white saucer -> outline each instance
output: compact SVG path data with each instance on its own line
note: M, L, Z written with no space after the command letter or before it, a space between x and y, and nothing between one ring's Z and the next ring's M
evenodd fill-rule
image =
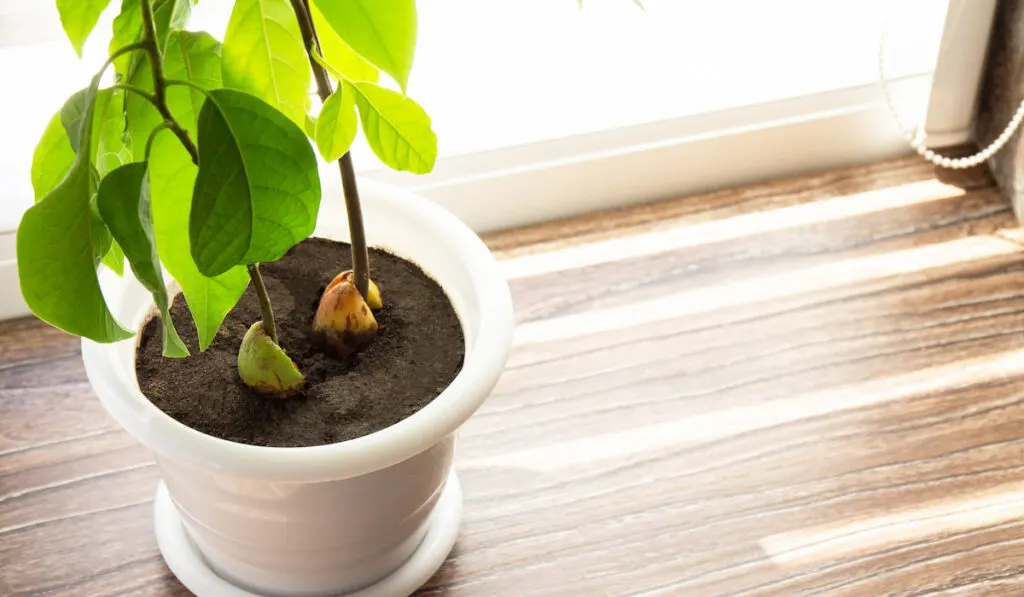
M412 556L396 571L373 585L340 597L407 597L428 581L443 564L455 543L461 519L463 497L460 483L453 469L437 503L427 535ZM199 597L264 597L229 583L218 576L208 567L185 531L165 484L161 481L158 486L154 506L155 529L158 545L166 564L183 585Z

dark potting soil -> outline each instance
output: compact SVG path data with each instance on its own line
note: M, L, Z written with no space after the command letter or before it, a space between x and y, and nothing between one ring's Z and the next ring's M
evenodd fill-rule
M301 394L285 399L264 396L244 385L237 375L237 353L245 332L261 315L252 284L225 321L208 351L199 352L195 326L181 294L174 298L171 317L192 355L183 359L163 358L160 322L155 318L143 326L137 351L136 370L141 390L157 407L181 423L206 434L241 443L283 447L311 446L338 442L366 435L401 421L429 404L459 373L464 359L464 337L459 321L443 289L414 264L384 252L371 249L371 276L382 292L384 307L375 314L380 329L372 344L356 356L341 360L322 351L310 327L322 290L340 272L350 268L349 245L319 238L303 241L277 262L260 265L274 310L280 343L307 378Z

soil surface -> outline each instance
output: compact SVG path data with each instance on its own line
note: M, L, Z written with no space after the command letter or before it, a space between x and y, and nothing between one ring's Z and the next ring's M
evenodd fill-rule
M283 399L263 396L244 385L237 375L237 353L246 330L261 317L251 283L237 306L229 314L208 351L199 352L195 326L180 293L173 302L171 316L193 356L183 359L163 358L160 322L154 318L143 327L137 352L136 371L141 390L158 408L185 425L207 434L240 443L284 447L323 445L360 437L388 427L412 415L436 398L460 372L464 356L464 339L460 323L444 291L416 265L382 251L371 250L371 276L380 289L385 306L374 314L380 327L375 341L359 354L342 361L322 350L310 327L322 291L337 273L350 268L349 245L322 239L306 239L277 262L260 265L275 313L280 343L306 376L306 385L299 395Z

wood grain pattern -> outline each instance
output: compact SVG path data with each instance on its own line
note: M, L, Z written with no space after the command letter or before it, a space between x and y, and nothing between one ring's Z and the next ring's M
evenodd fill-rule
M464 523L455 552L419 596L883 596L1002 596L1024 593L1024 253L1011 209L984 173L940 180L932 169L910 158L501 233L487 237L511 281L519 324L512 359L494 395L463 429L457 461L467 498ZM150 458L108 419L85 383L77 341L29 320L0 324L0 594L14 596L185 596L158 557L151 528L152 493L158 474Z

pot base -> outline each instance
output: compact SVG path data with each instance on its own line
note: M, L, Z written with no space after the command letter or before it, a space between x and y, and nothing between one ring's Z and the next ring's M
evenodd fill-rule
M410 595L429 580L445 561L456 541L462 513L463 494L456 474L453 469L432 514L429 529L421 544L409 559L392 574L372 585L340 597L397 597ZM158 486L154 506L155 530L159 549L168 567L183 585L198 597L265 597L227 582L209 568L187 534L165 484L161 481Z

